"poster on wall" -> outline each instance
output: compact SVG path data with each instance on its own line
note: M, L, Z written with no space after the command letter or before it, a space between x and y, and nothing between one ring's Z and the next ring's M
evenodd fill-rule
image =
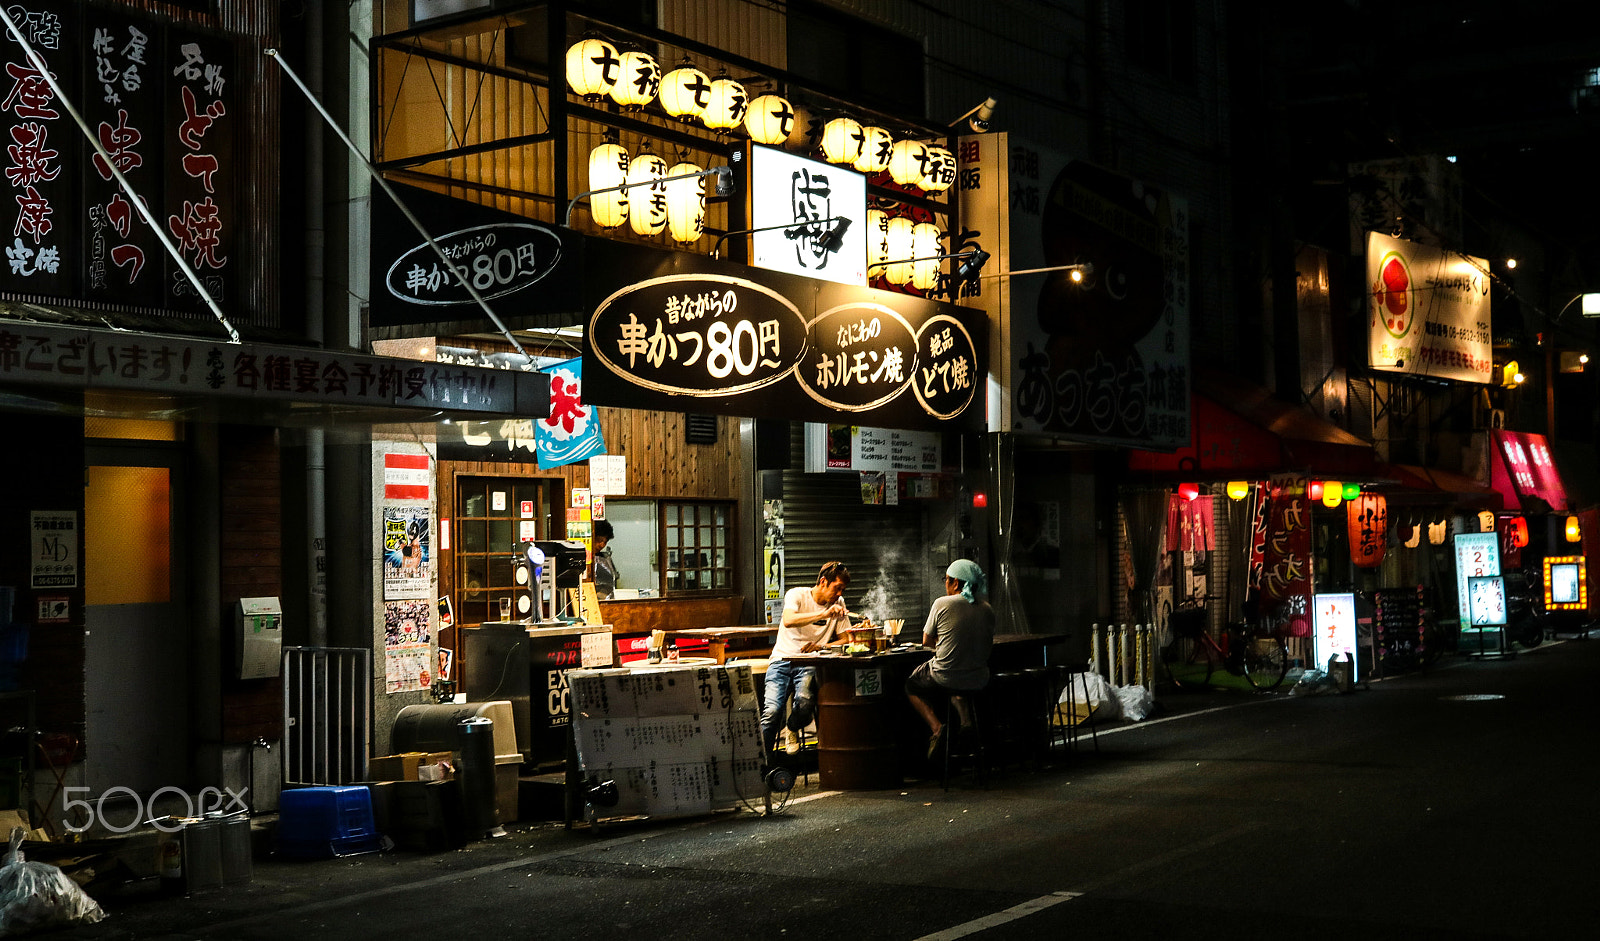
M384 601L384 607L386 692L392 693L429 689L434 676L430 615L434 605L428 598L414 600Z
M79 566L79 546L78 515L76 511L31 511L30 516L30 550L31 572L30 588L71 588L78 586Z
M383 525L383 587L385 599L408 599L429 597L431 592L430 506L385 506L382 511Z

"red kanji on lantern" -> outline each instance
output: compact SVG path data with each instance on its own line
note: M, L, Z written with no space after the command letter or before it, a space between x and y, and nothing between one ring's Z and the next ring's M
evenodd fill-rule
M1356 567L1371 568L1378 567L1382 562L1385 554L1387 529L1387 513L1386 498L1379 494L1362 493L1346 502L1347 522L1347 532L1352 562Z

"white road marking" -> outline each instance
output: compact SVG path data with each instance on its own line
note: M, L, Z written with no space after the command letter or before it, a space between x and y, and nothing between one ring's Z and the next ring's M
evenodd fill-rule
M923 936L916 941L954 941L1028 916L1042 910L1078 897L1083 893L1060 891L1036 898L1004 910L937 932Z

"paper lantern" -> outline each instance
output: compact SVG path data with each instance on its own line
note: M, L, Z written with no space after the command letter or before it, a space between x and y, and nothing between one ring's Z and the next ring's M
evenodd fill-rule
M1486 533L1495 531L1495 514L1491 511L1485 510L1479 512L1477 516L1479 527L1479 532Z
M873 126L862 127L862 151L853 165L856 170L869 174L881 172L887 169L892 152L893 140L892 134L885 128Z
M670 115L684 121L689 121L701 116L709 103L711 84L705 73L690 65L685 64L666 74L661 80L659 97L662 108Z
M666 174L667 165L659 155L646 153L636 157L630 162L627 179L630 206L629 213L629 224L633 232L639 235L658 235L667 226L666 184L660 182Z
M1529 529L1525 517L1519 516L1510 519L1507 523L1507 532L1511 546L1518 548L1525 548L1529 543Z
M942 147L932 146L927 149L927 161L924 175L917 185L925 191L933 193L942 192L954 185L956 177L956 163L953 153Z
M719 78L712 82L707 105L701 116L702 122L710 129L724 131L740 126L745 120L748 109L748 99L742 84L726 78Z
M912 253L914 223L907 217L892 217L887 220L887 260L893 262L882 271L882 277L892 284L903 285L911 280L914 266L905 260L913 257Z
M1373 568L1380 566L1386 553L1387 530L1387 515L1386 498L1381 495L1368 493L1357 495L1346 503L1348 544L1352 562L1356 567Z
M591 150L588 167L589 189L598 190L621 185L627 182L630 156L625 148L616 143L604 143ZM609 192L593 194L590 199L590 215L599 226L613 228L621 225L627 220L629 203L627 190L614 190Z
M1226 486L1226 492L1228 497L1235 501L1244 499L1249 494L1249 483L1245 481L1229 481Z
M1324 482L1319 480L1313 480L1308 482L1306 489L1306 494L1308 498L1314 501L1321 501L1324 490Z
M1564 534L1567 542L1575 543L1580 542L1582 537L1580 521L1577 516L1569 515L1565 521Z
M863 143L862 127L859 123L848 117L841 117L828 121L824 128L822 138L822 149L827 162L835 164L852 165L860 157Z
M792 129L795 117L794 109L787 100L777 95L763 95L750 102L745 119L745 127L752 140L762 144L779 145L786 141Z
M568 83L572 91L590 101L596 101L608 94L612 89L619 76L620 58L615 47L606 41L588 37L569 47L566 56L566 74Z
M912 264L911 285L918 290L927 291L935 287L938 282L940 267L940 262L937 257L941 253L940 238L942 233L937 225L925 222L914 224L912 232L911 258L920 259Z
M1338 481L1323 481L1322 503L1326 508L1337 508L1343 500L1343 484Z
M872 209L867 212L866 231L868 270L871 277L878 277L882 276L881 268L889 259L888 216L883 210Z
M1428 523L1428 538L1430 545L1440 545L1444 544L1448 530L1448 522L1444 520Z
M1361 493L1361 488L1358 483L1348 482L1344 484L1342 494L1345 500L1352 500Z
M1192 501L1198 498L1199 492L1199 486L1195 483L1180 483L1177 488L1178 496L1187 501Z
M926 173L927 153L928 147L919 141L903 140L893 143L888 168L891 177L895 183L902 185L914 185L920 182Z
M637 110L654 100L661 84L662 71L655 59L647 53L635 50L621 53L617 80L609 92L612 100L630 110Z
M678 242L691 242L701 237L704 230L705 205L704 192L704 177L692 177L688 175L698 173L704 168L690 162L680 162L669 169L666 175L668 228L671 237ZM674 180L669 178L680 176L687 178Z
M1420 523L1411 523L1409 530L1409 534L1404 541L1405 548L1417 548L1420 543L1422 527Z

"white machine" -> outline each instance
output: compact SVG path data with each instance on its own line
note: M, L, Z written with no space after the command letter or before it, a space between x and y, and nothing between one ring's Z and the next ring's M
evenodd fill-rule
M237 625L236 672L239 679L275 678L280 675L282 643L282 616L281 603L278 597L240 598L235 607Z

